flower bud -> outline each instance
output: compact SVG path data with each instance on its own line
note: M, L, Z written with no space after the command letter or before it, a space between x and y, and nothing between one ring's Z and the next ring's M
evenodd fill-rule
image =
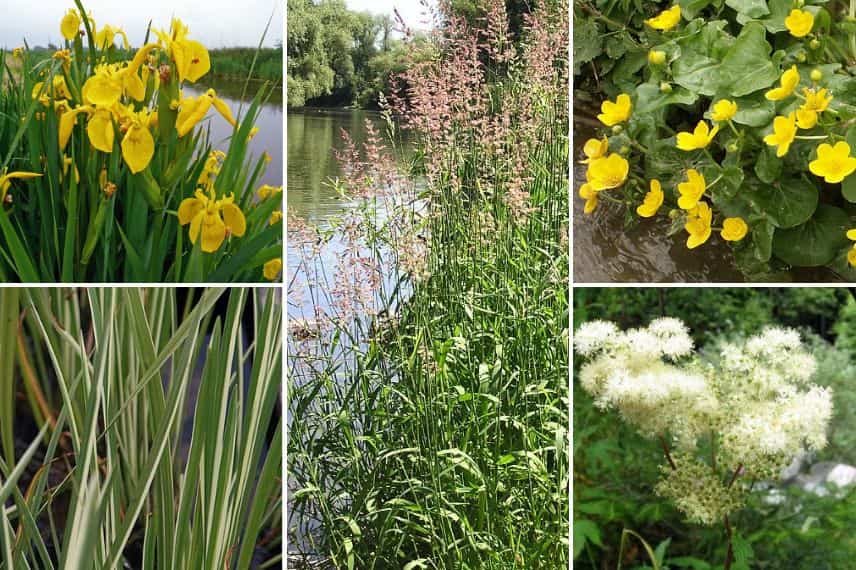
M617 124L612 127L612 132L615 136L616 135L620 134L623 130L623 129L622 125L618 124Z
M671 93L672 91L672 86L667 82L661 82L660 87L660 91L663 93Z
M823 76L823 74L821 70L817 68L816 68L811 71L810 76L811 80L815 82L818 82L822 80Z
M805 52L801 51L796 54L796 58L798 62L803 63L805 62L807 58Z
M819 49L821 45L820 41L816 39L812 39L810 43L809 44L810 49L815 50Z
M668 214L669 218L673 220L676 219L682 215L681 211L677 209L671 209Z
M622 155L626 155L630 153L630 147L626 145L620 147L619 152Z
M731 142L727 147L727 151L733 153L738 151L739 149L739 145L735 142Z
M651 50L648 54L648 60L650 64L656 65L660 65L664 63L666 59L666 55L665 52L657 50Z

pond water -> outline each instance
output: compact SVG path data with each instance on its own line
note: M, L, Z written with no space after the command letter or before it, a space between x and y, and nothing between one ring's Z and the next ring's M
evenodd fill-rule
M283 147L283 101L281 88L276 86L268 101L262 105L256 124L260 129L250 142L248 152L253 162L266 151L271 159L258 184L267 184L280 187L283 183L282 151ZM196 88L184 88L185 95L197 96L209 87L215 89L219 98L224 100L238 119L240 110L243 116L262 84L258 82L250 82L244 93L244 83L231 81L219 81L215 79L207 81L207 85ZM210 128L212 144L218 149L226 150L233 130L231 125L222 118L212 106L202 123Z

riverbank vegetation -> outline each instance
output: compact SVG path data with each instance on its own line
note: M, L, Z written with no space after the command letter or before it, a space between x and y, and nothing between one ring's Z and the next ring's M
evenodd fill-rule
M181 88L192 86L210 73L211 55L179 19L165 28L152 27L143 46L132 50L124 31L102 22L97 28L78 1L66 14L55 15L66 43L47 58L24 47L0 54L0 278L5 281L256 281L276 278L282 250L281 195L278 190L257 184L269 157L249 155L247 142L257 132L256 120L259 109L274 87L263 84L252 101L241 109L230 109L212 88L193 96ZM205 123L209 120L226 121L233 129L225 151L215 150Z
M677 234L685 236L685 247L705 255L705 244L718 240L732 248L735 261L748 280L786 281L792 268L823 268L823 275L852 281L856 257L849 231L856 223L856 129L856 76L856 2L794 1L747 2L611 3L606 6L583 0L575 3L574 58L576 111L580 120L598 124L601 131L586 144L583 157L586 179L579 189L587 214L596 216L598 200L618 203L629 225L650 224L662 229L665 238Z
M283 432L279 402L282 372L281 304L275 290L138 288L5 288L0 291L0 326L6 341L0 355L0 568L81 569L257 569L279 566L282 561L281 449Z
M256 80L268 81L274 84L282 84L283 78L283 49L280 45L274 48L259 48L243 47L221 48L213 49L209 51L211 63L211 75L217 78L228 79L237 81Z
M716 466L730 471L714 481L692 488L678 504L654 490L659 478L671 471L663 449L663 440L671 448L679 444L676 435L685 433L686 424L669 425L664 440L651 439L624 421L625 415L583 386L582 357L575 359L573 392L574 450L574 568L681 568L704 569L722 568L729 555L729 535L721 516L707 524L687 521L686 508L722 505L711 499L717 490L742 488L739 506L729 514L731 537L731 568L792 568L796 570L847 567L856 553L856 545L847 529L853 524L856 495L852 483L839 489L833 481L845 484L846 478L825 478L836 465L839 473L850 472L856 463L852 377L856 370L853 349L856 338L856 300L847 289L816 288L760 289L594 289L578 289L574 295L574 330L593 320L613 321L623 330L645 327L657 318L668 316L683 320L703 362L722 367L721 350L747 345L747 339L771 326L796 329L804 347L815 360L816 367L791 368L788 374L813 372L811 381L831 393L832 413L824 433L826 446L801 456L781 477L779 471L762 476L740 469L733 483L735 465L726 466L728 449L748 449L759 444L774 445L766 430L778 423L766 422L753 432L754 438L732 438L715 449ZM701 439L695 455L703 462L712 457L710 440ZM818 412L813 407L791 417L803 419ZM657 417L681 412L670 407ZM772 336L764 345L773 354ZM744 382L757 376L743 373ZM761 412L756 406L747 413ZM681 348L673 342L669 350ZM675 358L679 366L687 360Z
M350 145L340 156L345 174L337 187L355 206L327 227L315 227L298 218L289 219L289 244L296 251L289 296L291 322L289 345L289 543L304 554L325 557L339 568L471 569L560 568L568 566L568 268L567 4L537 3L525 18L518 42L509 35L505 1L478 2L482 26L474 27L448 3L441 2L436 20L443 23L424 40L408 43L401 82L407 91L388 94L400 124L387 115L388 130L409 129L419 176L398 166L389 138L367 126L368 140L364 146Z

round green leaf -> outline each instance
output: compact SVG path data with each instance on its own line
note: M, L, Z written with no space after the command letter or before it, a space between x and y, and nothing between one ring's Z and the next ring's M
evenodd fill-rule
M818 205L819 193L816 186L810 181L805 178L790 178L771 184L759 183L751 187L751 192L747 197L757 210L765 215L773 225L779 228L790 228L801 224L809 219L815 211Z
M780 229L776 231L773 242L773 252L775 256L792 266L812 267L825 265L834 259L842 247L848 243L845 232L849 229L850 223L849 218L843 210L824 204L820 204L811 220L797 227L785 230Z

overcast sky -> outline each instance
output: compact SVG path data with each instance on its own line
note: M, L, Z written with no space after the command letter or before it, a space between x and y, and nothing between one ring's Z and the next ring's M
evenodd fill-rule
M397 9L404 20L406 25L411 28L426 28L426 18L425 11L419 0L346 0L346 5L351 9L357 11L367 11L376 14L384 14L393 15L393 8ZM434 4L434 1L429 1L430 6Z
M144 39L147 24L150 19L154 28L168 29L173 15L183 20L190 27L190 37L199 40L209 48L237 46L256 46L273 11L274 17L265 39L265 45L271 46L283 40L283 0L146 0L140 1L84 0L83 5L93 16L98 25L109 24L121 27L126 31L132 46L139 47ZM0 19L0 46L10 48L22 45L25 37L30 45L61 44L60 21L68 8L74 6L73 0L16 0L4 3ZM364 0L369 5L372 0Z

